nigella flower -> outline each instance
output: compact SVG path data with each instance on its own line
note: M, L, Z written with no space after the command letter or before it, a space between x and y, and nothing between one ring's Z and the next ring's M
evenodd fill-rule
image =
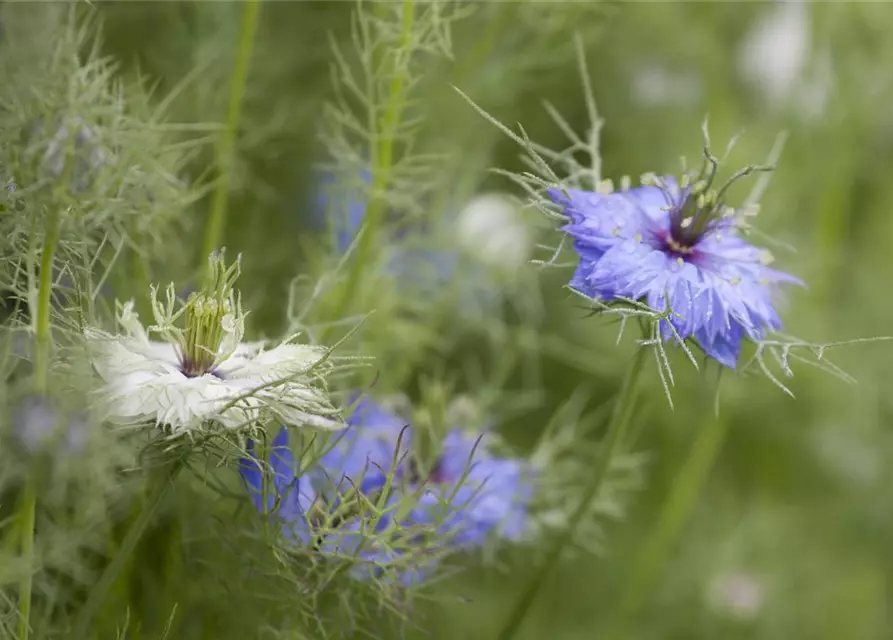
M354 396L348 404L357 404L345 421L347 428L337 434L335 444L321 457L319 472L325 484L342 490L354 485L364 492L377 490L384 486L388 478L404 466L410 453L411 433L408 422L386 408L367 399Z
M408 522L400 523L396 515L405 496L395 489L386 498L382 511L372 507L377 504L385 484L384 476L371 477L359 485L347 483L337 488L327 481L330 471L317 464L305 470L297 463L290 447L287 429L282 428L273 441L268 464L264 465L257 456L253 441L248 446L250 457L241 461L240 470L256 508L263 514L272 516L281 526L283 535L290 544L337 558L352 560L351 574L357 578L391 578L404 585L416 583L424 579L436 565L436 559L426 551L417 527ZM374 446L373 456L382 452ZM351 459L346 459L347 466L351 466Z
M419 504L413 511L413 521L435 526L458 547L480 546L492 533L510 541L518 539L526 532L527 509L533 494L531 467L524 461L494 456L495 437L490 434L477 434L458 427L449 430L441 442L437 443L438 453L432 464L422 465L410 448L412 434L405 419L365 398L347 420L349 426L337 436L341 441L321 462L329 478L345 480L366 488L376 483L383 484L388 477L399 480L404 489L420 496Z
M426 492L417 515L429 519L444 518L440 528L450 535L454 544L465 548L481 546L494 533L504 540L519 541L526 533L529 519L528 508L533 497L534 488L531 467L524 461L496 456L491 452L495 443L491 434L476 435L461 428L453 428L446 435L432 470L422 481Z
M778 284L803 284L798 278L770 268L771 253L750 244L740 234L746 216L755 214L755 209L732 209L723 202L728 185L736 178L748 173L746 169L718 190L711 190L716 165L711 172L693 180L684 175L682 181L643 175L643 186L612 193L551 189L547 193L571 221L563 228L573 239L580 261L570 285L590 298L609 300L619 297L644 300L656 311L673 310L669 321L681 339L693 338L706 354L729 368L735 368L744 338L760 340L768 330L779 330L782 324L771 299ZM660 326L665 340L674 336L666 321Z
M152 289L153 309L156 323L147 330L161 335L166 341L151 341L133 309L133 301L119 307L117 319L125 334L111 335L97 329L88 329L86 333L94 367L104 383L100 392L111 421L123 424L150 422L168 426L173 433L180 433L213 422L228 428L236 428L274 419L290 424L330 428L340 427L323 385L325 376L331 369L327 348L285 342L268 350L264 342L243 343L244 315L233 285L239 273L239 261L226 269L221 255L212 254L208 282L202 291L191 294L186 302L177 298L173 285L168 288L166 304L161 305Z

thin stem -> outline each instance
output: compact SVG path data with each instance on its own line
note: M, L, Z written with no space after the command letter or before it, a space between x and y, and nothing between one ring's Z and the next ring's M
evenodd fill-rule
M540 589L544 587L549 575L558 563L564 550L573 540L577 529L590 509L592 501L596 498L608 473L612 459L621 446L633 410L635 395L635 388L644 363L646 348L639 345L622 383L620 393L612 412L605 439L601 446L598 457L595 462L590 483L585 489L578 507L571 517L565 530L555 541L539 571L535 574L512 611L507 623L497 637L501 640L509 640L515 636Z
M38 290L35 329L35 339L34 384L36 392L43 393L47 392L51 341L51 299L53 284L53 265L55 252L61 232L61 214L55 207L48 217L41 259Z
M33 374L35 392L40 395L46 394L49 384L49 367L51 347L51 299L53 284L53 267L54 257L61 230L61 215L59 209L55 207L50 210L47 221L41 259L35 321L35 353ZM30 613L31 609L34 563L34 543L36 516L36 490L34 478L29 474L25 482L18 509L21 554L24 565L24 573L19 586L19 615L17 627L17 636L19 640L27 640L30 634Z
M403 0L401 33L397 51L396 69L388 89L388 106L380 122L371 122L377 144L371 149L372 159L372 172L371 199L360 230L361 235L353 259L353 263L342 296L334 314L335 319L343 317L359 285L368 255L375 245L374 241L385 210L386 201L383 195L390 184L397 126L400 120L405 103L404 89L409 77L409 59L415 14L415 0ZM322 341L327 342L334 327L330 324L323 333Z
M132 554L149 523L172 485L183 464L183 459L179 458L164 467L156 478L155 484L146 504L135 521L128 530L116 554L99 579L74 623L74 632L71 637L78 639L88 637L90 624L124 566Z
M241 33L237 51L235 65L231 79L226 125L219 139L217 147L217 162L220 175L213 194L205 230L205 239L201 261L205 262L210 254L220 246L224 232L232 171L235 142L254 43L261 3L257 0L244 1L241 23Z
M728 420L718 417L702 421L688 458L674 482L670 493L659 514L657 523L647 537L641 549L636 555L625 586L621 591L619 604L616 609L617 623L613 630L622 637L626 624L637 612L648 589L663 567L681 530L692 510L705 480L713 466L728 431Z

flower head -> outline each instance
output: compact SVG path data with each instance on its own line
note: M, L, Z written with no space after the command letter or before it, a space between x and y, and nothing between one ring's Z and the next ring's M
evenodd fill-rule
M243 461L241 468L257 510L274 516L283 524L284 534L291 542L336 556L356 559L355 577L380 577L390 566L397 581L406 584L422 580L437 564L437 559L449 548L464 549L482 545L493 532L510 541L520 538L527 530L527 508L533 493L526 462L494 456L491 452L492 438L471 435L460 429L452 429L445 437L431 471L423 475L409 448L409 429L405 420L383 406L364 398L347 420L348 427L339 435L336 445L317 461L302 470L295 463L284 428L272 443L265 488L262 467L251 444L251 457Z
M426 493L422 501L422 513L429 518L437 513L440 505L447 504L447 516L440 528L453 535L453 543L463 547L481 546L493 532L505 540L520 540L527 530L529 505L534 489L529 465L520 460L495 456L492 452L493 440L490 434L477 435L460 428L452 428L442 442L442 448L431 472L424 480ZM424 512L424 507L431 507L431 511Z
M327 350L322 347L285 342L271 349L263 342L243 343L244 319L233 285L238 273L238 261L227 270L220 255L211 255L210 275L204 289L191 295L187 301L178 300L172 285L168 288L166 305L160 304L153 288L153 306L156 324L144 329L134 311L132 301L119 307L117 318L125 333L113 336L97 329L86 330L94 367L104 382L102 393L110 420L124 424L151 422L169 426L173 433L185 432L213 421L231 429L251 425L275 418L288 424L332 428L342 426L331 417L335 414L322 383L330 367ZM149 332L160 335L165 341L149 341Z
M659 311L671 308L669 323L681 339L693 338L707 354L729 368L735 367L744 338L761 339L767 330L778 330L782 325L771 299L777 284L803 284L798 278L770 268L771 253L748 243L739 233L746 225L745 218L756 213L756 209L731 209L723 200L729 184L755 168L744 169L718 191L711 188L716 166L713 171L694 180L685 175L681 181L644 175L642 187L610 193L552 189L547 193L571 221L563 228L573 239L580 261L570 285L589 297L608 300L619 297L645 300L649 306ZM665 320L661 322L664 339L673 338L673 332Z
M333 452L339 452L335 457L327 456L322 462L329 476L336 475L341 468L346 476L353 472L362 490L366 491L376 483L383 485L389 475L405 489L421 497L413 515L415 521L435 526L443 533L450 536L452 543L463 547L481 545L492 532L510 541L520 538L527 525L527 508L534 492L529 465L519 460L494 456L495 435L471 433L462 428L451 428L437 445L438 454L426 471L409 447L413 436L404 419L369 400L364 400L348 420L349 427L339 436L344 436ZM344 444L347 457L338 450Z
M362 486L337 486L325 481L331 471L317 464L303 470L297 464L289 444L288 430L283 427L272 443L268 465L263 465L256 454L253 442L249 442L250 457L241 461L240 470L256 508L262 513L273 516L282 526L283 535L292 544L340 558L351 558L354 562L351 574L358 578L382 577L390 567L396 570L389 573L401 584L410 584L422 580L436 563L423 555L422 544L413 544L412 538L417 534L410 525L398 522L395 515L404 496L395 491L387 497L383 509L379 512L370 507L381 493L385 483L383 478L376 484L370 480Z
M325 475L325 483L340 487L355 486L365 492L382 488L387 478L403 466L409 453L411 433L407 421L383 407L363 397L346 420L348 427L337 435L333 447L322 457L319 472Z

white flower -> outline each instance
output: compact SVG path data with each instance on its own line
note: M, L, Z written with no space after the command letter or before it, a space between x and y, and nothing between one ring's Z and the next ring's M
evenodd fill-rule
M740 620L751 620L757 617L763 608L765 587L762 581L758 577L746 572L741 571L721 574L711 583L708 595L709 603L718 611Z
M338 428L342 425L331 417L335 414L322 384L324 376L331 368L326 349L314 346L285 343L266 351L264 342L242 343L243 318L226 282L209 294L195 295L175 314L173 288L169 289L167 310L154 302L157 325L148 330L178 339L163 342L151 341L133 309L132 301L120 307L117 320L125 332L116 336L93 328L86 332L94 367L104 383L100 392L110 421L120 424L156 423L169 426L174 434L194 429L210 422L217 422L228 428L240 428L273 419L292 425L308 425L323 428ZM186 315L186 330L175 329L173 321Z
M760 88L767 103L772 107L778 108L791 103L803 117L813 118L820 116L824 110L833 85L830 51L823 51L817 57L814 68L808 69L810 59L813 54L810 38L809 8L807 3L783 1L777 3L747 36L739 51L739 70L748 80Z
M457 229L459 242L464 249L468 251L484 264L513 271L521 267L530 255L532 242L531 233L521 217L517 207L505 196L498 194L485 194L475 198L469 202L459 215Z

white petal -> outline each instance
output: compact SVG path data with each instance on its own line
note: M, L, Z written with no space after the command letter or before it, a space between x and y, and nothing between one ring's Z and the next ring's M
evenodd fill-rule
M263 382L270 382L308 371L326 355L327 351L320 347L306 345L282 344L268 351L261 352L254 357L241 360L224 374L226 378L253 378L258 380L259 384Z

